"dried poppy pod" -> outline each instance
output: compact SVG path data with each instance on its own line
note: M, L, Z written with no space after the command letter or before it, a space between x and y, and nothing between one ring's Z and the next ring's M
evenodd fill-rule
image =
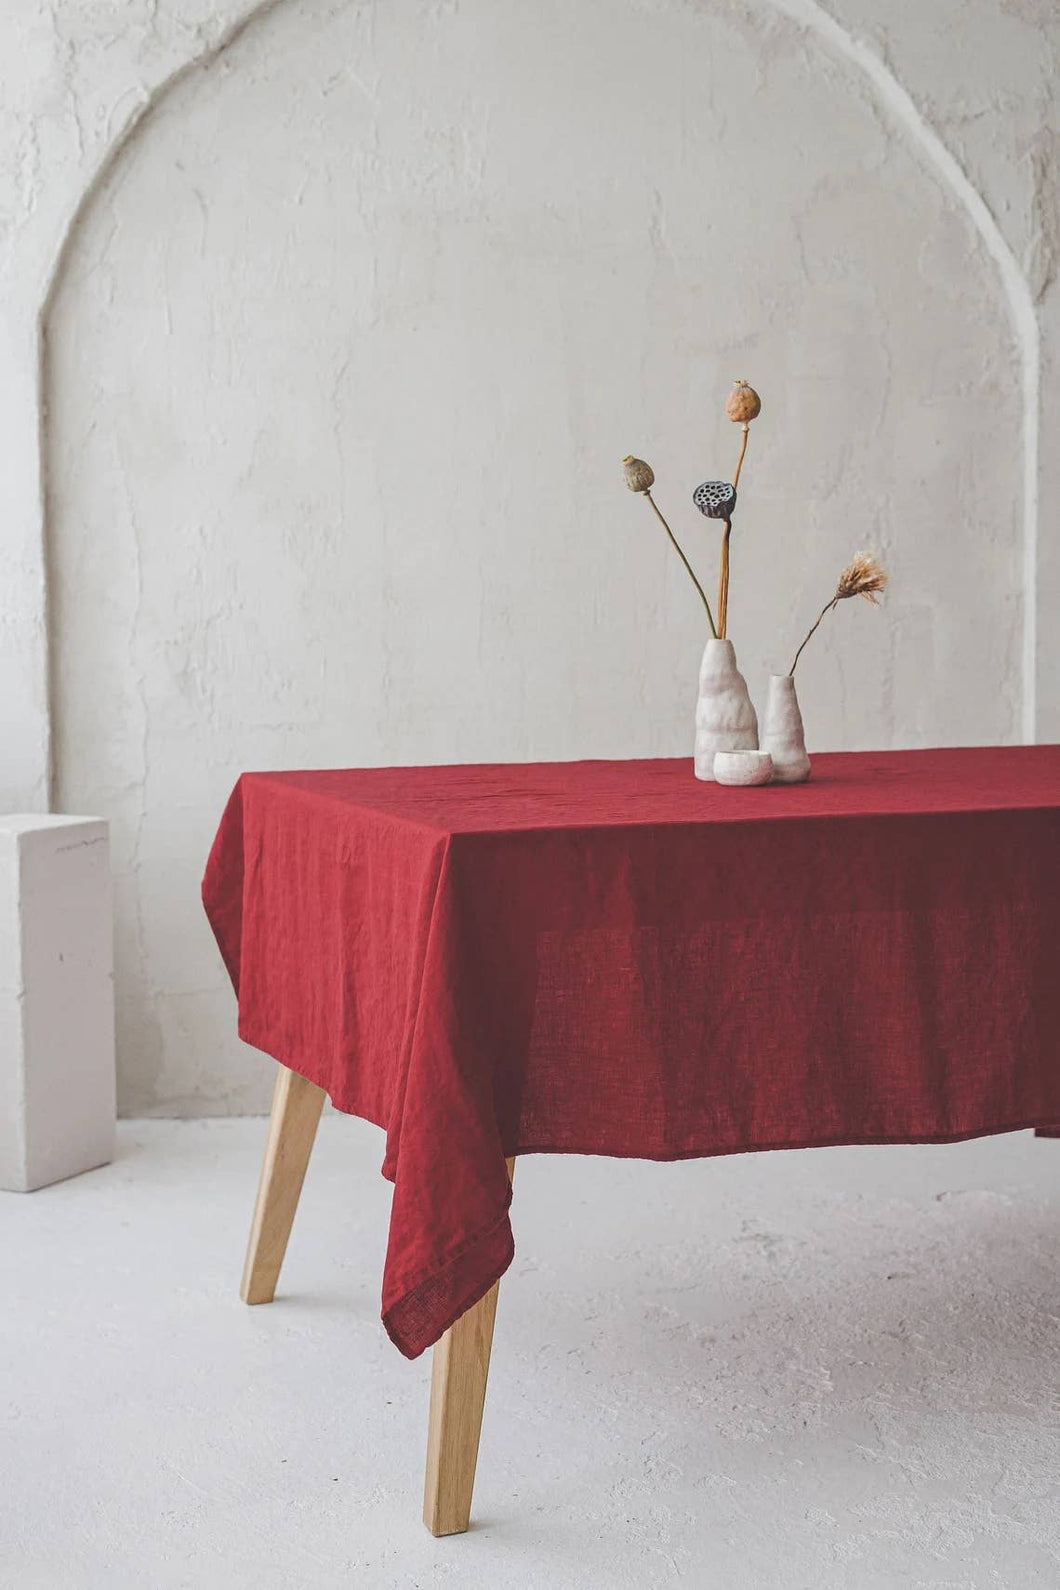
M726 414L733 423L747 424L758 416L761 410L761 401L756 391L745 380L736 380L726 402Z
M623 461L623 468L625 483L631 491L641 493L649 491L655 480L654 471L648 463L631 455L627 455Z
M729 520L732 516L736 502L736 491L733 485L722 481L708 481L699 485L693 493L693 503L708 518L723 520Z

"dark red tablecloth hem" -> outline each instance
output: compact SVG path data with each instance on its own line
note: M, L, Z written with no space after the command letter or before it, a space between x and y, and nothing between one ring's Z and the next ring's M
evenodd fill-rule
M724 1157L736 1154L845 1146L941 1145L1031 1129L1040 1137L1060 1138L1060 1124L1046 1124L1037 1116L999 1124L990 1124L929 1133L917 1132L801 1137L772 1140L755 1140L654 1152L614 1143L599 1145L520 1142L504 1149L508 1158L549 1153L641 1160L657 1163L673 1163L700 1158ZM325 1068L300 1057L294 1059L277 1055L240 1023L238 1032L242 1040L326 1091L334 1108L386 1131L386 1124L359 1103L338 1101L328 1090L333 1084ZM446 1264L454 1264L485 1237L478 1234L468 1240ZM468 1307L487 1291L511 1261L511 1256L488 1284L463 1307ZM385 1167L381 1172L386 1180L393 1182L394 1176ZM496 1228L497 1222L491 1222L486 1233Z
M848 1146L918 1146L951 1144L977 1138L1033 1129L1039 1136L1060 1137L1060 1127L1038 1126L1036 1119L1021 1119L1010 1123L974 1127L934 1133L910 1133L825 1136L767 1141L750 1141L736 1145L724 1145L658 1152L648 1152L615 1146L599 1147L544 1145L521 1145L508 1151L512 1156L523 1157L533 1154L574 1154L621 1159L638 1159L658 1163L674 1163L695 1159L731 1156L737 1154Z
M467 1239L438 1269L382 1311L381 1319L388 1336L405 1358L415 1359L431 1346L504 1275L514 1259L515 1246L509 1217L511 1190L504 1207L487 1226ZM940 1145L1030 1129L1039 1136L1060 1139L1060 1125L1044 1125L1036 1119L1021 1118L1010 1122L929 1133L875 1134L801 1137L778 1140L753 1140L734 1145L709 1145L680 1150L647 1152L618 1144L569 1144L521 1142L504 1150L509 1157L543 1154L562 1154L668 1163L749 1153L846 1146ZM329 1079L324 1068L299 1059L296 1063L271 1056L327 1092ZM385 1124L360 1107L331 1101L336 1109L385 1130ZM270 1052L244 1031L243 1038L266 1053ZM443 1311L438 1304L440 1295L447 1300ZM385 1179L394 1180L385 1169Z
M509 1267L514 1257L515 1248L507 1208L502 1217L469 1243L437 1273L382 1311L381 1318L390 1340L406 1358L414 1359L431 1346L468 1310L483 1298ZM441 1292L449 1300L444 1312L439 1312L438 1297Z
M513 1260L515 1250L509 1217L510 1197L503 1214L482 1233L473 1237L436 1272L382 1313L382 1321L391 1341L406 1358L414 1359L431 1346L504 1275ZM556 1147L552 1144L519 1146L510 1151L515 1158L536 1154L568 1154L674 1163L699 1158L725 1157L732 1154L843 1146L877 1146L946 1144L1034 1128L1040 1136L1060 1137L1060 1128L1036 1127L1034 1121L1020 1120L1012 1123L940 1133L893 1136L869 1135L749 1143L739 1146L656 1153L633 1152L619 1148ZM440 1290L449 1299L445 1313L440 1315L437 1300Z
M511 1185L504 1209L481 1230L464 1241L439 1268L381 1312L382 1323L391 1341L406 1358L415 1359L436 1342L455 1321L485 1295L511 1265L515 1249L509 1217ZM326 1068L301 1059L281 1058L240 1026L241 1039L327 1093L330 1081ZM442 1295L448 1299L443 1324L426 1330L422 1323L427 1298L436 1300ZM386 1131L386 1123L361 1106L341 1103L328 1094L335 1109ZM384 1162L381 1173L392 1184L395 1178Z

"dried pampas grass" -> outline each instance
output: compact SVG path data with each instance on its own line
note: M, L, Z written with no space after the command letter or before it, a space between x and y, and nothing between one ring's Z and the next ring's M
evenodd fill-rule
M857 596L863 596L874 605L878 606L877 596L885 592L888 582L888 575L877 561L874 554L866 552L857 552L839 576L834 595L824 607L796 652L789 674L793 676L801 653L827 613L841 601Z
M879 605L875 597L885 591L888 583L888 574L880 567L873 553L857 552L839 577L834 600L836 601L856 596L864 596L874 605Z

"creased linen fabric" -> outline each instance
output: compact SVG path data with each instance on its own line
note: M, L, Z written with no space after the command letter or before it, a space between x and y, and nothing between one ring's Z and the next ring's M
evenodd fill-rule
M734 790L694 780L689 759L243 774L229 801L205 871L203 900L238 997L240 1037L324 1088L338 1108L372 1120L387 1132L383 1172L395 1187L383 1288L383 1323L403 1354L417 1356L492 1285L513 1257L505 1156L552 1150L669 1159L771 1148L847 1143L939 1141L1026 1127L1060 1131L1060 747L817 755L810 784Z

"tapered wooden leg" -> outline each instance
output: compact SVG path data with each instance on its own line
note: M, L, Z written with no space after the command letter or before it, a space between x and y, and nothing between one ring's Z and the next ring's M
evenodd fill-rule
M424 1522L431 1533L438 1537L468 1530L499 1287L499 1282L449 1329L433 1348L424 1508ZM514 1171L514 1160L507 1161L510 1178Z
M244 1302L251 1304L272 1302L325 1097L325 1091L280 1064L274 1092L268 1136L244 1268L240 1294Z

